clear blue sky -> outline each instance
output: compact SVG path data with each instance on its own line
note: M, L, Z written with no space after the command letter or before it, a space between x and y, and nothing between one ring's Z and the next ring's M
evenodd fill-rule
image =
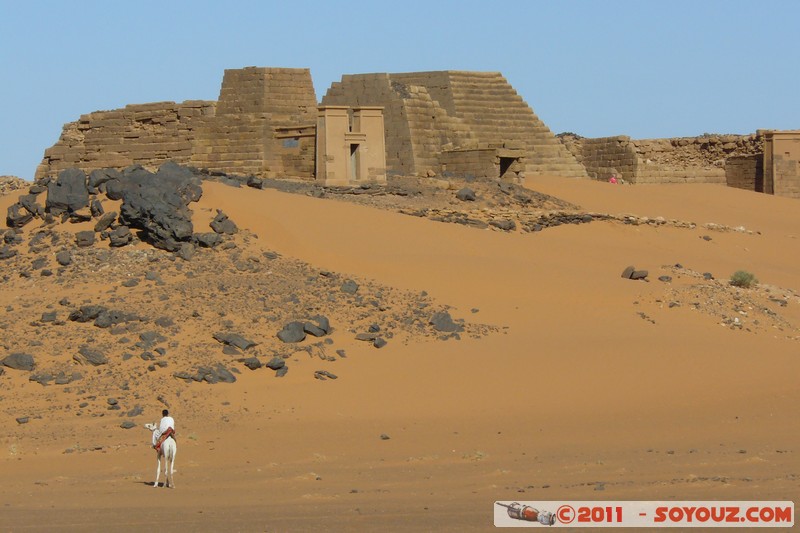
M251 66L310 67L318 98L343 74L451 69L500 71L553 132L571 131L590 137L624 134L636 138L692 136L704 133L750 133L758 129L800 129L800 1L610 0L586 1L338 1L107 1L44 1L0 0L0 172L31 179L45 149L57 141L63 124L91 111L156 101L217 98L224 69Z

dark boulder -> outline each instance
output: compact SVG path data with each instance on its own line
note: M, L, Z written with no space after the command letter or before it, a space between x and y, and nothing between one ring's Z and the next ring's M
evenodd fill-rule
M105 230L111 226L116 220L118 215L115 211L111 211L103 214L97 222L94 227L94 231L99 233Z
M18 244L22 242L21 237L16 233L14 229L9 229L3 233L3 239L2 239L5 244Z
M359 290L359 285L355 281L351 280L346 280L341 286L341 291L350 294L354 294Z
M195 244L188 242L183 242L180 247L176 253L177 256L186 261L188 261L194 256L196 249Z
M29 213L35 216L40 218L44 218L45 212L44 207L37 203L36 195L30 194L28 195L24 195L19 197L19 204L23 206Z
M89 195L86 180L86 175L82 170L75 168L69 168L61 172L56 180L49 182L45 207L47 211L56 216L65 213L71 213L76 211L89 205Z
M95 218L99 217L104 214L104 209L100 200L95 198L91 201L90 208L91 215Z
M224 333L218 332L213 334L213 338L219 342L228 345L234 346L242 350L247 350L257 345L255 342L251 341L236 333Z
M107 312L107 308L99 305L86 305L77 310L72 311L69 316L69 320L81 323L92 321L98 318L103 312Z
M121 207L120 222L130 227L143 230L144 238L158 248L173 251L179 250L182 242L188 241L192 237L193 229L188 203L197 200L202 193L198 179L189 170L168 162L163 165L155 175L138 166L130 167L123 172L122 179L113 179L107 182L106 187L109 198L118 196L123 202Z
M79 247L89 247L93 245L95 241L95 232L87 230L76 233L76 245Z
M24 353L13 353L0 360L0 364L13 369L27 371L31 371L34 369L35 365L34 359L32 355Z
M118 310L107 310L103 309L96 317L93 322L94 326L103 329L125 322L127 322L136 319L137 317Z
M90 364L94 366L100 366L108 363L108 358L100 351L84 345L79 348L79 353L74 355L73 359L80 364Z
M387 345L387 341L381 337L377 337L373 342L374 347L379 349Z
M516 224L513 220L507 219L501 219L499 220L493 220L489 222L489 225L495 227L504 231L511 231L516 228Z
M317 337L323 337L331 332L331 324L327 317L322 315L318 315L306 321L303 325L303 330L310 335Z
M10 259L11 258L17 255L17 251L12 249L7 246L2 246L4 247L0 247L0 260Z
M633 280L641 280L647 278L648 274L649 274L647 270L636 270L631 274L630 279Z
M89 208L83 208L76 211L69 213L68 216L71 223L75 223L86 222L91 220L93 216Z
M184 201L185 204L198 201L202 196L201 180L189 169L181 166L173 161L167 161L160 166L156 174L157 179L162 182L166 182L172 185Z
M621 275L622 278L626 279L630 279L632 274L636 270L634 266L627 266L623 271Z
M236 381L236 377L223 365L219 362L213 370L217 377L217 380L226 383L233 383Z
M454 322L449 312L445 311L434 313L429 322L437 331L444 332L460 332L464 330L463 326Z
M318 328L323 331L323 334L327 335L332 331L329 320L326 316L322 315L318 315L311 318L309 322L314 325Z
M260 360L256 357L250 357L243 360L244 365L251 370L257 370L263 366Z
M304 329L304 322L294 321L285 325L282 330L277 333L277 337L284 343L294 343L303 341L306 336Z
M105 193L107 197L111 200L117 201L122 199L124 192L124 186L123 184L124 178L121 174L119 178L114 178L110 180L104 184L105 188Z
M122 225L117 227L109 233L110 246L115 247L121 247L126 245L131 242L133 237L130 230L127 226Z
M456 199L463 201L476 201L476 194L472 189L468 188L461 188L456 194Z
M307 320L304 324L303 329L306 333L315 337L321 337L327 333L317 325Z
M274 370L278 370L286 366L285 360L281 357L275 356L269 361L264 365L268 368Z
M238 232L238 228L234 222L228 218L226 214L220 210L217 210L217 214L210 224L210 227L217 233L231 235Z
M29 194L36 195L41 194L41 193L46 191L47 190L46 183L42 181L43 182L37 182L29 188Z
M71 253L67 250L62 250L56 253L56 261L62 266L69 266L72 262L72 257Z
M193 235L194 242L203 247L210 248L214 248L222 242L223 238L219 234L212 232L206 233L198 233Z
M118 170L110 168L93 170L88 177L88 187L91 189L97 189L103 184L108 182L114 179L119 180L122 178L122 174Z
M19 203L15 203L8 207L7 214L6 223L8 227L15 228L22 227L33 219L33 215Z
M264 180L255 176L250 176L247 181L247 186L258 189L263 189L265 184Z

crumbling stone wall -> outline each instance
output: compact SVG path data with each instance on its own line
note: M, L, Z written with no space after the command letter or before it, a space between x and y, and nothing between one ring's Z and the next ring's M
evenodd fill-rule
M572 134L561 134L560 138L564 144L586 168L590 177L606 180L614 173L631 183L726 183L725 161L730 157L756 154L763 151L763 141L759 135L706 135L698 137L634 140L627 136L588 139Z
M726 184L729 186L757 192L764 192L763 169L763 154L752 154L754 155L733 156L727 159L725 164Z
M265 68L248 67L243 69L226 70L218 102L208 101L166 102L126 106L118 110L94 112L81 117L78 121L66 124L56 145L46 150L44 158L36 173L37 178L56 175L62 169L76 167L88 172L102 168L123 168L135 163L153 169L168 160L201 168L236 174L272 177L283 175L312 178L314 167L314 136L309 137L307 128L313 128L316 120L316 98L309 69Z
M517 144L525 151L525 173L573 176L586 176L585 170L554 136L500 73L488 72L439 71L415 73L348 75L331 87L323 99L323 105L375 105L384 107L386 120L387 170L391 173L424 175L428 170L441 171L441 152L450 150L448 169L457 167L453 159L460 153L467 154L472 150L502 149L510 143Z
M109 167L122 168L137 163L156 166L161 162L171 159L180 164L189 164L193 153L192 145L203 118L214 115L216 103L207 101L188 101L183 103L165 102L125 106L122 110L98 111L81 116L79 120L65 124L58 142L46 150L43 159L36 172L37 179L47 175L53 176L65 168L76 167L89 171Z

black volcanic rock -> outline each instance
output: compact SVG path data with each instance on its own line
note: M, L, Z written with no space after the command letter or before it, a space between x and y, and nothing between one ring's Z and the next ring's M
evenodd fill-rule
M6 223L8 227L17 228L22 227L33 219L33 215L19 203L15 203L8 207L7 214Z
M636 271L634 270L636 270L634 266L629 266L625 268L621 274L621 277L625 279L630 279L632 274Z
M279 331L277 335L280 340L285 343L294 343L303 341L306 336L304 329L304 322L294 321L285 325L281 331Z
M101 216L105 213L101 201L95 198L91 202L90 206L90 210L92 217L96 218Z
M243 360L245 366L252 370L257 370L263 366L260 360L256 357L250 357Z
M34 369L35 365L34 359L32 355L24 353L13 353L0 360L0 364L13 369L27 371L31 371Z
M104 169L94 170L89 175L87 184L90 189L96 189L101 185L113 179L121 180L122 175L118 170L110 168L106 168Z
M203 247L210 248L214 248L222 242L222 238L219 234L212 232L206 233L197 233L193 235L193 241L199 245Z
M355 294L359 288L358 284L354 281L348 279L341 285L340 290L348 294Z
M94 227L94 231L99 233L110 227L114 223L117 218L118 214L114 211L109 211L111 212L104 213L97 222Z
M90 364L94 366L100 366L108 363L108 358L100 351L84 345L79 348L79 353L74 355L72 359L81 364Z
M95 235L93 231L86 230L76 233L76 245L79 247L89 247L93 245L95 241Z
M445 311L434 313L429 322L437 331L444 332L459 332L463 331L463 326L454 322L449 312Z
M456 194L456 199L463 201L475 201L476 197L475 193L472 189L468 188L461 188Z
M98 305L85 305L78 310L72 311L69 316L69 320L82 323L92 321L98 318L100 314L107 311L106 307Z
M193 229L188 203L199 199L202 193L199 180L189 170L170 162L161 166L156 175L138 166L130 167L123 172L122 178L112 179L106 183L108 198L119 197L122 201L120 222L130 227L142 230L145 239L158 248L173 251L179 250L182 242L192 239Z
M223 212L221 210L217 210L217 214L210 224L210 226L216 233L232 235L238 232L238 228L234 222Z
M52 214L57 216L63 213L71 213L76 211L89 205L89 195L86 182L87 180L86 174L81 170L76 168L69 168L61 172L56 180L48 183L47 197L45 206L47 211Z
M23 195L19 197L19 204L23 206L29 213L40 218L43 218L45 214L45 210L41 205L37 203L36 195L30 194L28 195Z
M9 259L17 255L17 251L12 249L7 246L2 246L4 247L0 247L0 260Z
M183 242L180 247L176 253L177 256L186 261L189 261L194 256L196 249L195 245L190 242Z
M223 333L219 332L213 334L213 338L219 342L228 345L234 346L242 350L247 350L257 345L255 342L251 341L236 333Z
M109 233L110 246L115 247L121 247L126 245L131 242L133 237L130 230L127 226L122 225L117 227Z
M267 362L265 366L273 370L278 370L286 366L285 360L281 357L275 356L271 360Z

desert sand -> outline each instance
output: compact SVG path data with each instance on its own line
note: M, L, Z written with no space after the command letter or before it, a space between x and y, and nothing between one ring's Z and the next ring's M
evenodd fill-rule
M176 531L479 531L491 529L495 500L796 500L800 493L800 387L796 386L800 369L800 212L797 201L717 186L701 185L620 186L592 181L529 177L525 187L580 205L584 210L695 222L696 228L598 221L529 233L470 228L341 201L206 183L194 215L208 219L220 208L252 237L238 243L243 253L277 252L283 258L396 291L398 300L421 294L480 332L442 339L400 333L381 349L355 339L347 324L335 324L332 348L346 349L347 357L327 362L300 354L284 379L269 372L242 370L234 384L185 383L160 370L130 381L126 390L96 392L95 410L77 408L93 391L31 382L27 373L8 369L0 378L0 472L0 529L4 531L139 531L161 526ZM45 309L23 305L35 293L43 303L106 294L114 284L58 286L35 278L0 285L0 312L24 325ZM156 459L143 423L158 421L162 407L158 394L169 402L179 436L174 489L152 488ZM54 354L87 326L68 323L58 332L32 327L27 338L8 336L18 325L0 331L7 352L35 350ZM106 396L135 400L145 408L132 429L123 429L115 412L103 413ZM203 328L181 323L176 354L209 333ZM729 287L729 275L741 269L755 273L761 284L752 290ZM649 271L648 281L625 280L619 275L629 264ZM254 336L273 337L279 324L253 323ZM335 372L337 380L314 380L317 368ZM1 197L1 213L17 198Z

